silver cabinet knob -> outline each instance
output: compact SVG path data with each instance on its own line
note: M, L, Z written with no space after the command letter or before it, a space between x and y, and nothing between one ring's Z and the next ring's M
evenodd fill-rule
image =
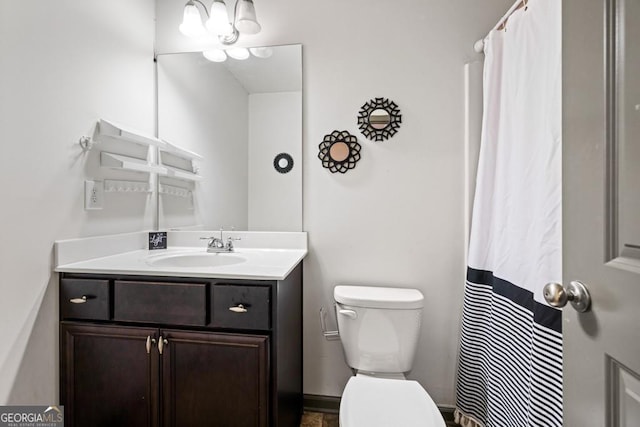
M86 303L88 298L87 297L86 295L81 296L83 297L76 298L72 298L68 301L71 303L76 304L81 304Z
M587 288L582 282L576 281L572 281L565 287L559 283L547 283L543 289L543 294L546 301L552 306L562 308L569 302L579 312L585 312L589 310L591 303L591 298Z
M248 311L246 307L242 304L238 304L238 305L230 307L229 308L230 311L237 313L245 313Z

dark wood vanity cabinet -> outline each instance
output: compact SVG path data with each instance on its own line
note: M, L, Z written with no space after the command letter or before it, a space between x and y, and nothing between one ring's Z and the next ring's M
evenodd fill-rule
M153 329L66 323L61 324L61 402L65 407L65 420L67 426L148 426L157 425L158 364L159 360L156 354L145 352L145 344L147 337L155 333Z
M268 336L185 332L179 331L163 331L170 344L165 348L162 372L163 408L163 425L172 427L213 425L246 427L255 426L267 426L268 390ZM193 366L204 366L194 370Z
M302 389L301 268L299 265L284 281L203 280L149 277L143 278L62 273L60 283L60 366L61 403L65 406L65 420L68 427L132 426L193 427L213 426L228 427L299 426L302 409Z

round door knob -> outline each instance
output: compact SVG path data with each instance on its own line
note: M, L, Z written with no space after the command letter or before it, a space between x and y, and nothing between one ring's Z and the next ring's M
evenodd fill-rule
M543 296L549 305L561 308L565 306L570 301L572 305L578 312L585 312L589 310L591 302L590 295L585 285L578 281L571 281L570 284L565 287L559 283L548 283L543 289Z
M554 307L564 307L568 301L568 296L562 284L558 283L548 283L543 290L544 297L547 302L550 305Z

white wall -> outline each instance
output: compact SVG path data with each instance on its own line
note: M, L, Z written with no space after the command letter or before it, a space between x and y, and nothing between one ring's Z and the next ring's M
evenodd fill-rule
M303 43L303 137L304 229L309 232L311 253L305 262L304 282L305 338L305 393L339 395L349 375L338 342L325 342L320 334L317 309L331 304L333 286L338 283L367 283L417 287L427 295L422 339L412 377L420 381L440 405L453 403L459 313L462 295L464 175L463 134L463 62L474 57L471 44L486 32L511 4L511 0L440 0L381 2L328 0L321 3L304 1L262 0L255 2L263 30L259 35L243 39L241 43L260 45ZM104 211L86 212L82 210L82 181L92 173L76 143L80 136L92 133L95 120L105 116L153 134L153 0L61 1L0 2L0 126L3 150L0 167L4 185L0 222L3 229L0 250L0 332L4 342L0 349L0 403L41 403L57 400L57 287L52 272L52 240L148 228L152 217L146 203L115 200ZM389 97L401 107L404 125L393 139L380 143L367 142L359 133L355 121L359 107L371 97ZM346 175L333 175L321 167L316 150L324 135L343 128L358 136L363 147L361 163ZM190 48L175 30L176 22L158 21L158 48L165 52ZM157 0L174 4L179 11L184 4L182 0Z
M248 178L248 133L249 95L245 89L222 64L210 62L200 54L158 55L158 137L204 156L204 160L200 162L200 173L204 179L195 185L194 202L172 196L160 195L159 226L163 228L203 225L205 229L232 228L247 230ZM189 185L175 180L175 186ZM170 184L171 180L160 178Z
M419 288L426 296L422 335L415 365L410 377L420 381L439 404L453 404L460 308L462 302L465 229L464 224L464 63L476 57L471 45L491 28L513 2L509 0L439 0L382 2L329 0L322 2L275 0L254 2L263 32L240 40L243 45L303 44L303 229L309 232L310 253L304 264L304 391L311 394L340 395L350 373L344 364L340 342L327 342L322 338L317 314L320 306L331 307L333 286L342 283L406 286ZM356 118L360 106L373 97L388 97L399 105L404 123L393 139L375 144L359 134ZM316 153L323 136L334 130L349 130L362 144L362 161L345 175L333 174L322 168ZM180 20L179 12L158 20L157 46L160 51L181 51L195 48L175 30ZM159 0L159 4L169 4L181 9L179 0Z
M153 204L149 197L133 199L121 194L107 194L104 211L83 211L83 180L100 173L90 164L93 154L83 154L77 142L82 135L92 135L97 118L108 118L154 134L154 67L153 62L154 0L35 0L28 2L0 1L0 137L1 143L0 170L3 186L0 213L0 281L0 404L45 404L58 401L58 367L57 278L52 272L53 240L150 228L153 222Z
M277 93L258 93L249 95L249 195L248 208L249 230L264 231L289 231L302 229L302 166L296 163L301 159L302 148L300 143L302 131L301 103L302 99L301 92L279 92ZM293 169L285 174L275 173L273 159L282 152L290 154L294 160Z

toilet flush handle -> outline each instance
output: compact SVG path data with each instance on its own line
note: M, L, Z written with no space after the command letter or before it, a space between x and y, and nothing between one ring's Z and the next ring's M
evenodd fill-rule
M347 309L339 309L338 312L339 314L343 315L352 319L357 319L357 315L356 311Z

